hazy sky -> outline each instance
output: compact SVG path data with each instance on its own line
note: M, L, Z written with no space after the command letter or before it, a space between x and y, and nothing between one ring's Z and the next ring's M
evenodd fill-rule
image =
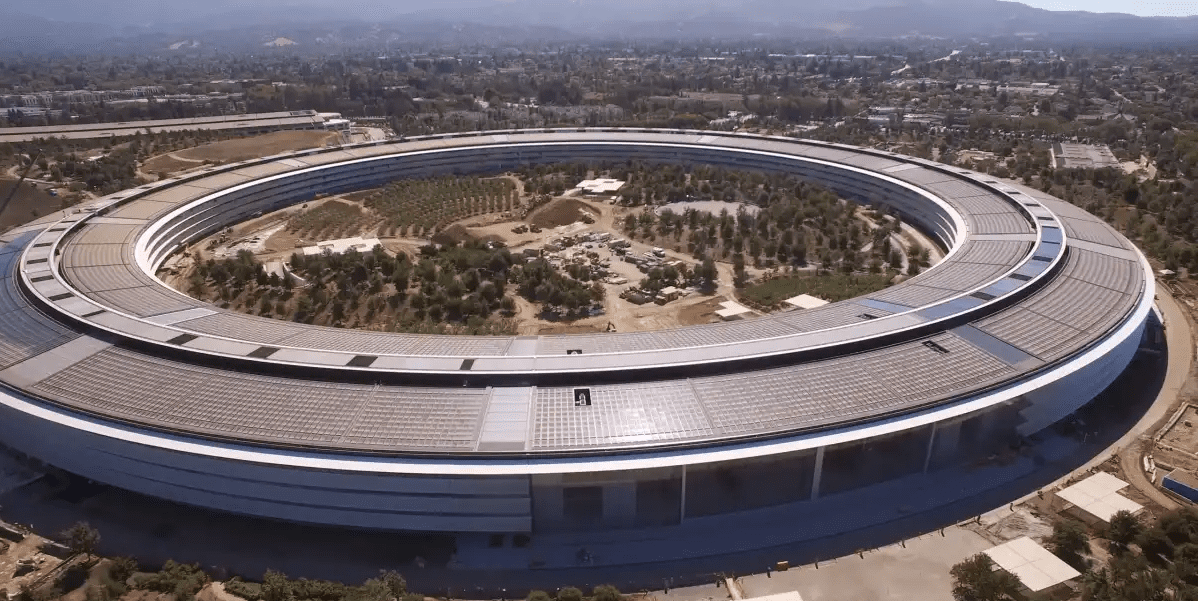
M409 11L439 7L492 6L499 3L516 1L522 4L535 4L538 0L341 0L332 3L325 0L39 0L35 2L10 3L16 10L54 19L119 24L140 24L156 22L174 22L205 17L230 11L265 10L280 6L309 6L360 18L381 15L391 16ZM1198 15L1198 0L1016 0L1032 6L1053 10L1086 10L1094 12L1119 12L1145 16L1179 16ZM644 6L688 4L707 4L732 5L749 0L643 0ZM884 5L897 3L904 0L843 0L844 8L857 8L863 5ZM798 6L811 0L780 0ZM835 4L836 0L824 0L823 4ZM602 0L589 0L588 4L602 3ZM4 6L7 0L0 0L0 6ZM949 2L954 0L923 0Z
M1028 5L1049 10L1084 10L1094 12L1117 12L1128 13L1143 16L1183 16L1198 15L1198 0L1041 0L1016 0Z

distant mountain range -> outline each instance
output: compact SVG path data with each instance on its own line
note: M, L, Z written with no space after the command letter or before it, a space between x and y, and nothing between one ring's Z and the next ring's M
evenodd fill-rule
M1198 39L1198 17L1139 17L1127 14L1050 11L999 0L577 0L442 0L431 7L422 1L345 0L335 3L306 0L260 0L250 5L233 0L210 0L200 3L177 0L48 0L7 10L0 22L0 52L165 50L183 40L200 42L178 46L176 50L253 48L281 36L297 42L296 48L319 46L369 46L397 42L428 42L497 44L526 40L569 41L624 39L843 38L892 38L911 35L956 38L1007 36L1042 36L1056 43L1105 43L1184 42Z

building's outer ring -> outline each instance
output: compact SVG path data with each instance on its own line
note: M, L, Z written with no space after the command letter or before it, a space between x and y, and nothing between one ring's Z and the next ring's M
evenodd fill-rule
M2 236L0 294L0 442L69 471L130 490L217 509L301 521L399 530L537 532L597 527L661 526L807 501L958 463L1048 426L1089 401L1121 373L1136 351L1153 299L1152 271L1141 253L1100 220L1038 191L997 182L982 174L872 150L784 138L653 130L568 130L461 134L294 154L237 164L111 196L63 219L45 219ZM368 187L404 175L505 169L525 163L630 158L785 170L821 181L847 197L888 204L945 245L949 257L928 273L881 292L804 313L655 333L565 337L453 338L371 334L308 327L230 314L165 289L152 272L178 248L242 218L326 193ZM574 387L591 388L594 406L573 407Z

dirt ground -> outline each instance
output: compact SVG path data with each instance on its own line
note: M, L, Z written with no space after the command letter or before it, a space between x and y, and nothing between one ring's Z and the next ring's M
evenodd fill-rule
M106 559L98 562L89 569L87 579L74 589L66 592L60 599L60 601L87 601L87 589L94 585L100 585L111 561ZM141 601L154 601L146 597L142 594L158 595L147 591L131 591L122 596L123 601L133 601L135 598Z
M707 299L681 307L677 314L677 319L680 326L697 325L711 323L719 319L715 312L720 308L720 304L728 299L721 295L712 298L702 297Z
M168 172L172 173L201 166L207 161L215 163L233 162L268 156L288 151L298 150L323 146L337 139L340 134L326 131L281 131L255 136L215 142L154 157L146 161L141 170L148 173Z
M1192 452L1198 451L1198 408L1191 405L1185 408L1180 418L1165 431L1160 439L1163 443Z
M0 591L6 590L14 596L19 590L22 584L32 582L51 571L61 563L59 559L39 552L38 548L46 539L33 535L26 536L22 541L17 542L8 537L8 533L0 532L0 568ZM18 577L14 575L21 561L32 562L34 569Z
M44 216L50 212L63 209L62 198L52 196L41 186L35 186L23 181L13 198L0 217L0 232L10 227L24 224L38 217ZM0 203L8 197L16 180L0 178Z
M1179 468L1190 473L1198 473L1198 407L1188 404L1180 409L1176 420L1171 419L1168 425L1159 433L1152 451L1153 458L1159 469L1166 473L1173 468Z
M534 211L527 219L527 223L543 228L551 228L568 225L577 222L582 221L583 215L589 215L593 218L596 212L591 205L577 199L569 198L559 198Z

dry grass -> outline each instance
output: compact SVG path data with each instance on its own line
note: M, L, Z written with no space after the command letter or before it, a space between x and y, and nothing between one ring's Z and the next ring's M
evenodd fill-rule
M268 156L289 151L320 147L337 138L339 134L325 131L281 131L261 135L212 143L176 152L175 155L183 159L220 162L232 162Z
M163 154L147 159L143 164L141 170L147 173L165 173L170 174L203 166L205 162L217 164L260 158L285 152L325 146L338 138L339 134L325 131L281 131L254 136L213 142L196 147Z
M154 174L164 173L171 174L203 166L203 162L197 162L181 160L169 153L153 157L145 161L141 169L143 172Z

